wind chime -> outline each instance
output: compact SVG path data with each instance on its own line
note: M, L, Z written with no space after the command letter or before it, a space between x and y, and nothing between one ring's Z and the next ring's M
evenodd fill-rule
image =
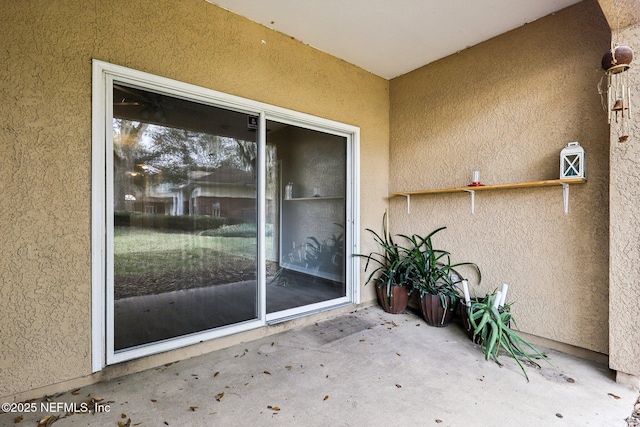
M606 71L601 82L599 91L606 106L609 124L613 122L619 124L619 142L623 142L629 140L629 124L628 122L631 117L631 94L628 69L629 71L633 57L633 51L630 47L623 45L617 45L612 43L612 48L602 57L602 68ZM603 91L602 83L607 84Z

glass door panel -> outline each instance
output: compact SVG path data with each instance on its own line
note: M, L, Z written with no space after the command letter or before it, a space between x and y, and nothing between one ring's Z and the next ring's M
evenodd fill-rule
M346 185L347 141L345 137L269 120L267 124L267 231L271 230L271 239L267 241L267 254L266 314L290 311L333 301L347 296L345 251Z
M112 229L113 269L109 284L113 297L113 347L115 352L247 321L258 318L257 249L257 119L246 114L182 99L116 82L113 86L113 225Z

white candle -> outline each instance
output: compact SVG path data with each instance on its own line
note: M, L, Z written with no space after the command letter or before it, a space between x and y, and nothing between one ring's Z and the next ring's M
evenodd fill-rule
M493 304L494 309L495 308L499 308L498 307L502 299L502 293L501 291L497 291Z
M468 282L467 280L463 280L462 283L464 298L466 305L469 305L470 301L470 296L468 286Z
M479 170L475 170L474 172L473 170L473 178L472 182L475 183L479 183L480 181L480 172Z
M503 307L506 302L506 298L508 289L508 283L507 285L506 283L502 285L502 290L501 288L502 296L501 301L499 305L499 307Z

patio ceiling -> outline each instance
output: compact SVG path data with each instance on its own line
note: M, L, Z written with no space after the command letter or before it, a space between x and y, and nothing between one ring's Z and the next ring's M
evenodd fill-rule
M548 15L580 1L576 0L439 0L317 0L313 1L285 0L206 0L212 3L280 32L293 37L313 47L358 66L384 78L390 79Z

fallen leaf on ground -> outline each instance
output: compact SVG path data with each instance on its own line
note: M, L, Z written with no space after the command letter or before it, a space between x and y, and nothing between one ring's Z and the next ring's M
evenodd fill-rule
M131 421L131 419L128 419L126 423L122 421L118 421L118 427L130 427Z
M572 378L567 378L566 381L570 383L575 383L575 380Z
M608 395L617 400L621 398L620 397L612 393L608 393Z
M23 421L23 417L21 416L19 416L14 419L14 423L16 423L16 424L21 422Z
M127 415L123 413L122 412L121 417L122 419L127 418Z
M325 400L325 401L330 398L329 397L327 394L326 397L325 395L323 400Z
M403 387L399 384L394 385L398 388L399 388Z
M80 393L80 389L77 389L73 391L70 393L73 395L78 395Z
M151 399L150 398L151 402L155 403L158 401L155 399Z
M98 396L91 396L92 401L96 402L100 402L104 400L102 397Z
M556 417L561 418L563 418L563 415L560 413L556 413L556 415L555 413Z
M49 415L44 417L39 421L38 426L39 427L48 427L52 425L53 423L59 419L59 418L60 417L56 416Z
M269 406L271 405L267 406L267 409L270 409L274 411L280 411L280 408L276 406L275 407L273 406Z
M266 371L263 371L264 374L271 375L271 373L270 372L265 370Z
M216 372L215 372L213 376L216 377L221 373L218 371Z
M442 423L443 421L439 419L436 419L435 422L438 423Z
M397 352L396 353L397 356L401 356L401 354Z
M199 406L190 406L190 410L194 412L195 412L198 407Z
M215 397L216 401L220 402L220 400L224 397L225 393L223 392L216 394Z
M291 370L292 368L292 366L288 365L284 367L288 370Z

